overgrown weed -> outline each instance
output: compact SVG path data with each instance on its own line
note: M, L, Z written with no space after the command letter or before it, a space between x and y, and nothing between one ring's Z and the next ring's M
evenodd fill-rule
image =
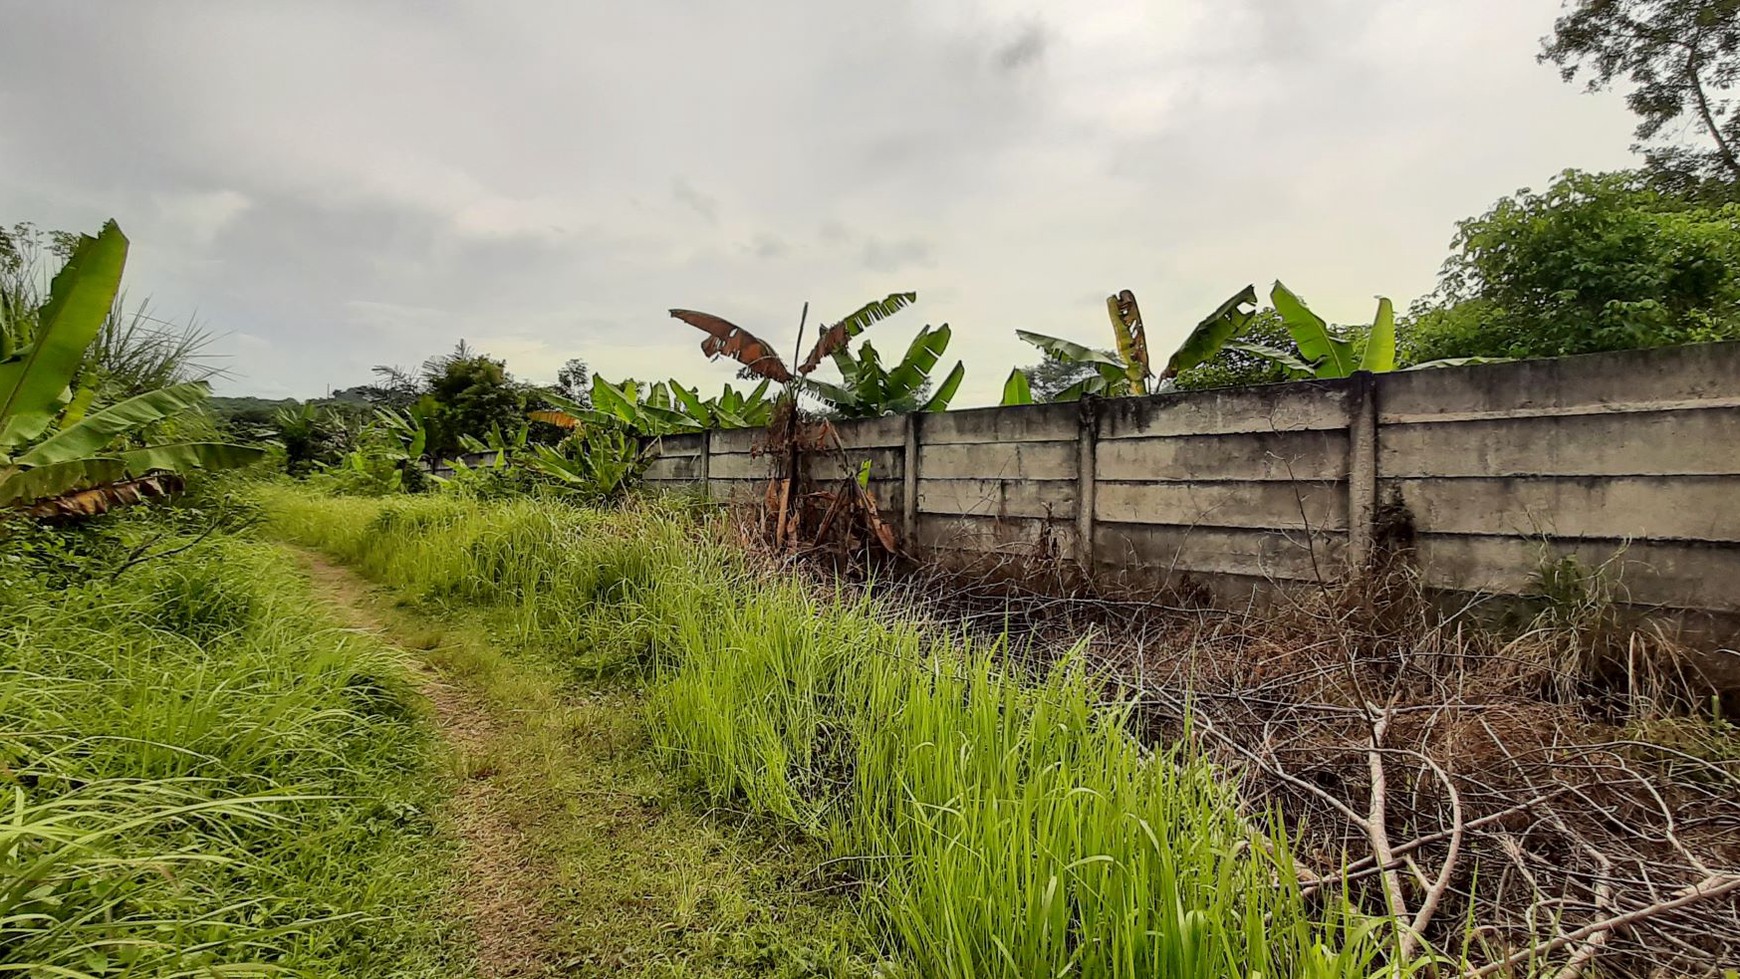
M340 631L309 607L305 585L277 548L218 533L182 553L166 553L194 541L187 528L211 517L151 508L78 530L3 529L31 546L9 551L0 600L0 790L9 817L0 842L0 970L88 977L200 974L346 976L452 975L438 896L446 863L428 815L440 800L430 737L399 662L366 638ZM114 577L130 556L165 552Z
M320 499L288 489L267 500L278 531L349 561L438 609L487 604L520 645L562 651L578 675L621 670L647 676L650 730L661 756L719 804L771 815L827 847L855 886L883 947L917 976L1089 976L1345 976L1408 972L1419 963L1386 961L1388 940L1379 923L1335 903L1307 905L1283 833L1266 814L1241 807L1235 785L1184 745L1152 752L1128 734L1125 705L1101 703L1103 684L1078 658L1035 672L1012 666L995 647L884 620L867 600L817 592L800 579L759 576L741 551L712 540L669 504L644 504L608 514L438 498L392 502Z

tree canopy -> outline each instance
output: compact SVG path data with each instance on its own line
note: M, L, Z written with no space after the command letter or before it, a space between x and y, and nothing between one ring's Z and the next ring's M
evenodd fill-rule
M1740 117L1735 100L1726 95L1740 79L1740 0L1567 0L1568 11L1556 21L1552 35L1544 39L1541 60L1557 63L1566 82L1584 78L1590 91L1607 89L1620 77L1631 83L1626 102L1640 120L1635 132L1651 173L1666 186L1683 191L1715 188L1730 191L1740 182ZM1684 133L1697 133L1694 143L1683 142Z
M1499 200L1487 213L1461 222L1436 294L1417 306L1405 330L1404 355L1410 362L1447 357L1534 357L1740 338L1740 204L1704 204L1662 191L1637 173L1593 174L1568 170L1543 192L1524 190Z

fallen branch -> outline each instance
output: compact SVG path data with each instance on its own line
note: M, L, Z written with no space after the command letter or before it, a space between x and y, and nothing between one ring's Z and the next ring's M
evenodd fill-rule
M1468 979L1480 979L1500 973L1568 946L1586 941L1598 935L1607 934L1626 928L1651 918L1711 899L1740 891L1740 876L1709 878L1681 891L1675 898L1595 922L1524 950L1465 974Z

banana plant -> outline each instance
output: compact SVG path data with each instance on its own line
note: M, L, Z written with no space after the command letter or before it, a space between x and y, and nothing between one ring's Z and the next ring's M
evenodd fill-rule
M211 396L204 381L170 385L92 411L71 389L119 289L129 242L111 220L96 237L81 236L66 264L53 279L47 299L35 313L33 337L0 360L0 507L24 507L44 513L56 512L55 499L80 493L79 515L93 514L140 498L139 486L166 485L150 476L198 468L228 468L250 464L264 455L260 448L221 442L185 441L152 444L140 433L198 406Z
M1226 344L1228 348L1265 358L1283 367L1292 377L1324 379L1346 378L1356 372L1388 373L1399 369L1412 370L1494 362L1495 358L1449 358L1398 368L1396 324L1392 301L1385 297L1379 297L1375 316L1362 347L1352 339L1339 333L1307 306L1303 300L1277 280L1271 289L1271 302L1287 328L1296 349L1289 351L1263 345L1233 341Z
M554 407L529 412L529 419L573 431L592 425L620 426L642 435L663 435L714 429L732 429L764 426L770 420L775 401L766 395L771 382L764 380L746 395L726 383L718 397L703 398L697 388L689 388L674 379L645 386L631 379L615 384L593 376L590 407L555 392L541 392L539 397Z
M933 329L927 326L916 336L899 362L892 369L882 367L877 351L869 341L863 342L855 356L844 345L832 353L831 358L843 378L839 385L812 379L807 380L808 389L827 403L838 416L845 418L877 417L882 415L944 410L957 391L964 377L964 366L958 361L933 392L927 393L927 386L936 364L946 350L952 335L948 324Z
M526 464L561 488L588 502L601 502L619 497L638 480L652 459L651 451L637 443L630 433L614 428L594 428L581 435L571 436L556 448L540 444L532 445L532 454L526 458Z
M1104 397L1137 396L1170 389L1178 374L1209 359L1248 327L1256 311L1257 297L1253 286L1247 285L1201 321L1173 352L1153 383L1154 374L1138 302L1130 289L1107 297L1106 301L1117 349L1113 351L1087 347L1071 341L1018 329L1017 336L1051 356L1068 363L1089 366L1094 372L1055 396L1058 401L1076 400L1087 394ZM1002 404L1030 404L1033 400L1030 379L1017 368L1005 384Z
M484 440L466 433L460 437L460 445L466 452L490 456L489 468L503 468L508 462L526 449L530 438L530 420L522 423L505 436L498 426L492 426ZM468 467L462 459L454 459L456 467Z
M765 426L771 418L774 400L766 396L771 382L764 379L747 396L726 384L718 397L702 399L697 389L687 388L673 379L669 383L671 393L686 414L700 423L702 428L733 429Z
M428 416L433 407L433 399L426 396L402 410L385 407L376 410L376 418L381 427L395 441L394 461L414 463L422 461L426 454L430 439L429 435Z
M949 326L925 327L893 369L884 368L874 350L866 341L857 357L848 349L852 340L868 328L916 302L915 292L895 293L866 304L834 324L820 328L817 341L794 371L765 341L714 314L673 308L670 315L710 334L700 347L710 360L726 355L742 364L751 373L773 383L785 384L788 395L808 394L826 403L843 417L865 417L911 411L938 411L945 410L964 377L964 367L957 363L930 397L922 397L932 371L950 339ZM824 359L830 359L841 372L841 383L822 382L810 377Z

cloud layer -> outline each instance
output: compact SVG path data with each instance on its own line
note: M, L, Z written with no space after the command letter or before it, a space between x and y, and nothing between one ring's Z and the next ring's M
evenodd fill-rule
M48 4L0 0L0 221L85 230L114 215L134 240L129 286L226 334L234 393L307 396L365 380L372 363L414 363L465 338L531 379L548 380L566 357L581 355L607 376L668 377L717 384L733 371L701 359L695 334L663 313L671 305L713 310L786 345L805 300L822 319L894 290L917 289L919 308L878 329L879 347L898 348L924 322L950 322L969 372L963 403L993 400L1010 365L1035 358L1013 335L1018 327L1107 343L1103 296L1132 287L1160 346L1245 282L1283 278L1335 320L1366 318L1375 292L1406 301L1431 288L1455 221L1562 169L1626 166L1631 123L1617 97L1584 97L1532 57L1558 6L1551 0L1210 0L1082 5L644 1L633 5L548 2Z

